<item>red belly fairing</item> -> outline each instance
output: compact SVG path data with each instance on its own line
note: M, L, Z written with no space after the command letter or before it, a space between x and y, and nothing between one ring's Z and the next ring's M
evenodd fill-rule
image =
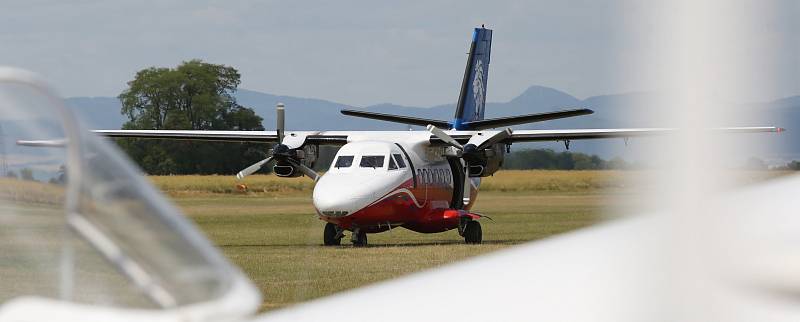
M335 217L319 214L321 219L338 225L344 229L351 230L356 227L368 233L382 232L394 227L400 226L417 232L428 233L442 232L458 227L459 215L467 212L449 209L453 193L452 187L448 185L427 185L419 184L414 188L413 180L409 179L384 196L364 208L344 217ZM474 202L477 191L473 190L470 204L465 208L468 210Z

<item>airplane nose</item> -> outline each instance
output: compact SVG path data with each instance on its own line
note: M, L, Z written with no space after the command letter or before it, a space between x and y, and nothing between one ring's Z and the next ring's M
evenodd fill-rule
M351 176L326 174L319 179L314 188L313 195L313 203L316 209L324 215L329 216L342 217L353 213L369 205L375 198L374 194L378 189L374 185L374 180L367 176L361 176L357 177Z

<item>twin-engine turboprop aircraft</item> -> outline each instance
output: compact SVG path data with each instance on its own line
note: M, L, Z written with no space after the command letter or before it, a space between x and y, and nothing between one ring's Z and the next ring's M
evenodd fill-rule
M621 138L669 133L674 129L583 129L561 130L490 130L520 124L591 114L588 108L488 119L484 119L485 98L491 49L492 31L483 27L474 29L454 120L449 121L349 110L341 111L346 115L428 127L425 131L284 131L284 106L278 103L276 131L117 130L100 130L96 132L109 137L121 137L275 143L267 158L241 171L236 178L243 179L274 160L273 171L279 177L296 177L305 175L316 181L313 193L313 203L320 219L325 220L324 245L339 245L346 231L352 231L351 242L357 246L367 245L367 233L376 233L399 227L423 233L433 233L456 229L467 243L481 243L482 231L478 220L483 216L470 211L475 202L481 177L490 176L500 168L511 144L516 142L563 141L582 139ZM316 160L319 145L341 146L329 170L323 176L310 169ZM716 129L725 132L780 132L780 127L740 127Z

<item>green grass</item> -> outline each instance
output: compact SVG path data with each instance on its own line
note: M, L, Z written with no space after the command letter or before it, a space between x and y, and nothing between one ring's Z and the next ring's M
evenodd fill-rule
M223 177L176 176L152 178L200 227L217 246L255 282L265 296L262 310L269 310L404 275L526 242L543 238L594 224L604 218L604 209L611 207L625 209L636 199L611 197L628 193L619 173L602 171L565 172L561 171L508 171L484 180L485 190L479 196L475 211L491 216L494 220L482 220L484 241L483 245L465 245L456 231L433 234L420 234L400 228L387 232L369 235L369 248L353 248L345 238L341 247L322 247L322 232L324 223L317 218L311 204L311 186L304 183L308 178L291 179L282 186L281 179L260 175L247 180L248 192L244 193L224 186L234 187L236 182Z
M494 221L483 221L484 245L464 245L463 240L455 231L433 234L421 234L402 229L369 236L370 248L352 248L346 241L341 247L321 247L323 222L314 215L308 197L269 198L247 197L184 197L175 199L232 261L241 267L260 288L265 297L263 309L271 309L388 279L532 240L590 225L600 220L602 207L608 203L606 194L549 194L542 196L489 192L479 197L486 200L475 210L491 215Z
M502 171L484 180L474 211L491 216L494 220L482 220L484 244L480 245L465 245L456 231L433 234L420 234L400 228L369 236L369 248L352 248L345 238L341 247L322 247L322 232L324 223L317 218L311 204L312 182L306 178L283 179L264 175L250 176L246 181L248 191L242 192L234 186L239 183L231 177L215 176L185 176L151 177L152 181L169 195L200 227L217 246L255 282L264 296L262 310L270 310L446 264L529 241L537 240L592 225L604 219L623 216L634 211L642 201L637 197L647 185L646 175L630 171ZM763 172L735 172L736 182L749 183L787 174L779 171Z

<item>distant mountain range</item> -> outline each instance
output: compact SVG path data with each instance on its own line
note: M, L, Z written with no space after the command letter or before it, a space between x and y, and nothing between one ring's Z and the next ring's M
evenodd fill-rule
M577 107L592 108L596 113L592 115L519 126L514 128L521 129L647 127L670 126L645 112L649 109L645 104L653 101L654 93L634 93L594 96L582 100L557 89L540 86L532 86L508 102L487 103L486 118L534 113ZM380 104L360 108L325 100L277 95L242 89L234 94L240 104L254 109L256 113L264 118L264 126L268 129L274 128L274 105L280 101L286 104L287 128L294 130L407 130L408 126L400 124L343 116L338 112L344 108L448 120L453 118L455 104L440 105L429 107L415 107L390 104ZM800 158L800 127L795 125L800 124L800 95L767 102L741 105L757 112L748 118L734 121L730 126L759 125L772 125L787 128L787 132L776 138L771 138L778 148L769 150L766 159L792 160ZM73 97L65 101L89 127L99 129L118 129L127 120L120 112L120 102L114 97ZM582 152L598 154L604 157L625 156L629 154L622 140L595 140L571 143L571 149ZM546 147L563 151L563 145L556 143L525 144L526 147Z

